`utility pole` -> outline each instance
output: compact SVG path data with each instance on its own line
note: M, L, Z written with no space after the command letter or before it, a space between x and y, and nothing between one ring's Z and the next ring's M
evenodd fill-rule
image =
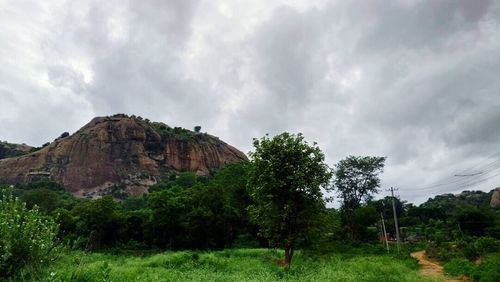
M388 241L387 234L385 226L385 224L383 215L382 211L380 214L382 222L383 232L386 246L387 250L388 254L389 252L389 246Z
M398 221L396 212L394 196L394 191L395 191L399 190L392 187L386 191L391 191L392 201L392 203L394 218L396 232L397 246L398 251L398 255L400 254L400 250L401 246L400 247L401 241L399 231Z

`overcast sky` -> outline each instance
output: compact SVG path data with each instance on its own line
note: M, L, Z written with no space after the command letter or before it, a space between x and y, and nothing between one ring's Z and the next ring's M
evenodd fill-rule
M0 140L39 146L66 131L74 132L93 117L121 113L135 114L172 125L191 128L195 125L246 152L252 150L252 138L286 131L303 133L308 141L317 141L331 166L348 155L375 155L388 157L383 179L383 189L394 185L405 200L422 202L432 195L466 189L490 190L500 184L500 160L500 155L490 156L500 150L500 1L465 0L435 1L322 1L216 0L142 1L0 1ZM475 176L461 178L453 175L472 167L463 174L484 172Z

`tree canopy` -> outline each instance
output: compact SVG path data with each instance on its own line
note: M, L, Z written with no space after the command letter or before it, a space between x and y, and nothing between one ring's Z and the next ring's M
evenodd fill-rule
M313 230L318 218L318 214L324 212L324 202L321 188L327 186L332 175L330 169L324 162L324 155L314 142L312 146L306 142L302 134L290 134L285 132L272 138L264 137L260 139L254 139L255 152L250 153L251 163L249 182L250 195L255 203L250 206L251 219L259 226L261 235L269 240L272 245L283 247L285 251L285 270L289 269L295 248L299 240Z
M337 190L342 202L343 209L357 209L363 201L367 201L371 199L376 192L377 194L380 183L379 174L383 172L386 157L375 157L367 156L363 157L353 156L349 156L338 163L335 167L335 175L334 186Z
M366 225L357 220L359 214L364 212L360 211L363 202L367 202L373 198L373 194L377 193L380 182L379 174L383 171L385 157L376 157L366 156L362 157L354 156L349 156L342 160L335 166L334 175L335 176L333 188L336 189L341 201L341 213L343 225L353 241L357 241L363 238L366 233Z

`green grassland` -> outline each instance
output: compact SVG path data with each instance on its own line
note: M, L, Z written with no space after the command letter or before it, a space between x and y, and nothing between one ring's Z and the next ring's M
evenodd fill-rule
M280 251L261 249L230 249L221 251L201 252L186 251L168 252L145 255L118 255L106 253L88 253L80 251L71 251L61 255L55 262L40 271L31 271L26 273L37 273L21 275L15 280L26 281L436 281L419 276L417 262L409 258L399 258L389 255L356 255L336 254L328 255L313 259L297 251L296 255L289 273L284 272L282 267L275 262L283 257Z

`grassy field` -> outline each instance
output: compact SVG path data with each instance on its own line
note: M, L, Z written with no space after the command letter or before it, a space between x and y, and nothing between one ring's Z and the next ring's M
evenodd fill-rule
M278 281L427 281L432 281L419 276L417 263L410 258L400 259L390 256L348 255L344 254L330 255L313 260L298 252L294 258L291 271L286 274L274 261L282 257L281 252L263 249L230 249L230 250L207 252L192 252L188 251L168 252L144 256L130 255L115 255L103 253L88 253L77 251L67 252L51 265L37 272L17 279L28 281Z

